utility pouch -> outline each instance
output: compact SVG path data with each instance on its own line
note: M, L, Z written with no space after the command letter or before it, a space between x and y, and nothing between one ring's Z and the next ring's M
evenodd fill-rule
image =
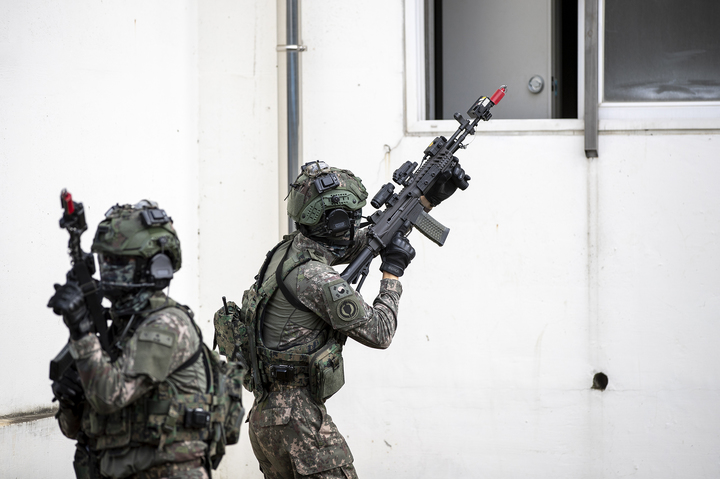
M224 424L224 428L227 445L236 444L239 440L242 421L245 412L242 402L242 395L243 383L247 370L240 367L239 363L227 363L225 371L227 378L226 386L229 397L229 404L227 413Z
M323 403L334 394L341 389L345 382L343 361L342 354L342 346L335 338L331 338L322 348L315 353L311 355L309 362L310 370L310 392L313 398L318 402Z
M235 333L236 325L240 320L240 308L232 301L228 301L226 306L220 308L214 315L213 320L215 331L215 341L218 345L220 354L225 355L231 361L235 360L236 343L237 339Z

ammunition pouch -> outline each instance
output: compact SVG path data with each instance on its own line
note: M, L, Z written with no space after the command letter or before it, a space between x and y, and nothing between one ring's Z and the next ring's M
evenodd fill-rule
M311 356L309 361L310 373L310 391L311 395L317 402L322 403L341 389L345 382L344 373L344 367L342 353L343 345L332 336L329 341L318 351Z

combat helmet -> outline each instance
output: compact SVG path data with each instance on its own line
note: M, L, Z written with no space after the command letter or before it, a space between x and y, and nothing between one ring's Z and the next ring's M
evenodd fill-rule
M104 220L99 224L91 249L98 255L103 293L122 292L136 288L147 288L153 290L159 290L165 288L173 277L173 273L180 269L182 261L180 242L172 223L172 219L153 201L143 200L134 205L115 205L106 212Z
M321 161L314 161L303 165L299 176L291 186L287 204L287 213L295 222L299 230L305 235L332 244L340 245L352 243L355 230L359 225L362 207L366 204L367 192L361 180L350 171L331 167Z

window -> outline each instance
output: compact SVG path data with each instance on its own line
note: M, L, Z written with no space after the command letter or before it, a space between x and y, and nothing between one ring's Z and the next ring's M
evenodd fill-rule
M426 86L425 119L450 119L456 111L463 112L481 94L489 95L502 84L507 84L510 94L496 114L496 118L519 119L577 118L577 29L578 21L577 0L423 0L424 15L425 81Z
M713 0L605 0L604 11L604 90L603 100L609 102L666 102L689 101L720 101L720 2Z
M463 114L480 95L491 95L502 83L509 86L501 107L492 110L495 121L481 125L487 131L540 131L583 130L586 99L597 95L599 103L596 113L600 130L669 129L720 129L720 0L406 0L407 131L411 133L429 133L454 130L456 126L452 116L456 112ZM597 11L597 41L586 51L586 15L588 6ZM587 52L597 49L597 84L585 86L585 59Z

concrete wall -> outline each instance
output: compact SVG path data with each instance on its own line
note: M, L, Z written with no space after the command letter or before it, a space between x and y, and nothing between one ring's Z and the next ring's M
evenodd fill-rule
M378 352L350 342L346 350L346 387L328 402L328 410L351 446L360 477L644 477L717 477L720 416L717 411L718 316L720 197L716 192L720 130L716 117L702 127L663 129L664 119L647 129L642 120L624 128L601 122L599 160L584 158L582 133L575 121L535 131L520 121L483 132L458 156L472 179L469 187L432 212L452 230L442 249L415 233L409 237L419 253L405 275L398 332L390 349ZM141 4L70 6L36 2L4 7L0 19L0 182L1 319L4 330L0 347L0 417L50 407L46 362L66 340L64 325L43 306L67 267L64 233L57 228L59 189L66 186L87 204L89 224L96 224L107 206L152 195L176 220L186 259L170 293L195 309L208 339L211 316L223 295L238 300L279 233L282 193L278 192L276 6L219 1L158 4L156 11ZM404 3L375 0L363 3L316 1L303 3L303 156L306 161L319 159L354 170L373 194L405 160L417 161L434 134L407 134ZM50 418L0 427L0 477L71 477L72 442L61 437ZM245 436L231 449L217 477L261 478ZM376 264L362 291L368 302L375 296L380 276ZM610 379L606 391L591 389L594 374L603 371ZM172 168L172 181L158 179ZM489 95L496 86L480 86Z
M240 303L243 291L253 279L268 248L278 240L279 181L278 140L276 10L274 2L230 1L199 2L199 68L200 102L199 167L200 274L198 320L210 345L213 332L212 318L215 311L222 306L221 296ZM214 478L261 477L249 443L245 424L239 445L230 448ZM249 410L253 399L251 394L245 391L245 406Z
M3 2L0 6L0 199L0 280L2 334L0 341L0 407L0 477L71 477L72 442L61 437L50 419L6 426L21 415L52 407L48 363L67 341L67 327L45 306L53 291L53 283L62 283L70 264L66 252L68 235L57 226L61 215L59 192L66 187L85 207L90 231L83 236L83 248L88 251L94 231L106 210L116 203L134 203L146 197L158 202L173 218L184 249L183 265L172 285L171 295L195 309L198 305L198 37L198 15L196 2L85 2L32 0L25 2Z

